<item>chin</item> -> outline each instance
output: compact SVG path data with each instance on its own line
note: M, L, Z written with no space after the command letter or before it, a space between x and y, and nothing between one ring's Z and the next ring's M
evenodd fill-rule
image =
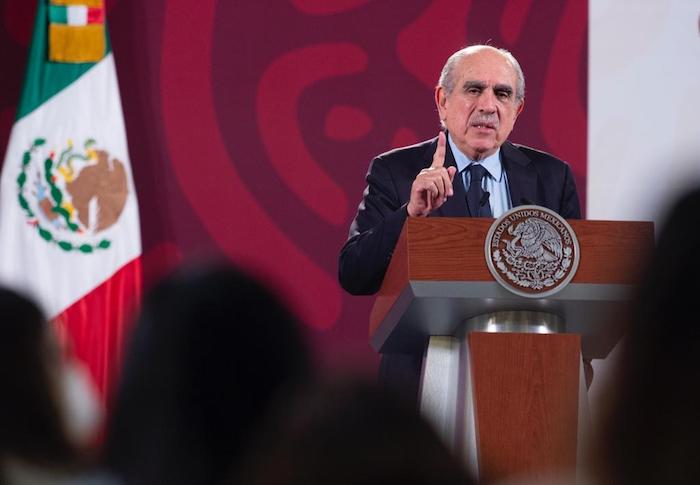
M493 151L497 148L497 144L491 143L492 144L484 145L480 144L474 145L472 146L472 150L480 154L484 154L490 151Z
M494 144L486 146L471 146L471 150L477 155L473 158L477 161L487 157L494 153L498 147L498 145L492 145Z

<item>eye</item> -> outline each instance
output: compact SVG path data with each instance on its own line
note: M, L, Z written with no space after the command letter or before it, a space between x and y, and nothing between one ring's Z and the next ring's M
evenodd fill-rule
M510 99L511 95L511 93L507 91L497 91L496 94L497 97L502 100L506 100Z
M481 90L479 88L475 87L469 87L471 88L467 88L466 92L467 94L476 95L480 94Z

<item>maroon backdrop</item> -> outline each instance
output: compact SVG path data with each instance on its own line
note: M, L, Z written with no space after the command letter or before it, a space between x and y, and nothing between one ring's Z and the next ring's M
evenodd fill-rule
M134 176L140 204L146 284L179 260L222 252L272 285L304 319L324 367L358 366L370 369L377 360L367 343L367 320L372 298L345 295L336 282L337 256L360 198L369 161L377 153L434 136L439 126L432 93L440 69L449 53L469 43L487 42L510 49L523 65L527 84L526 107L510 139L552 152L572 163L582 196L586 178L587 2L578 0L539 2L528 0L335 0L264 0L251 2L171 0L107 0L109 25L118 72ZM0 80L0 151L4 153L21 85L35 7L34 0L0 0L0 61L4 71Z

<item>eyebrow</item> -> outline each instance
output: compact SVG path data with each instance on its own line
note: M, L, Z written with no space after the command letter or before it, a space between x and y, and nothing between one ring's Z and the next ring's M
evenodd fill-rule
M468 80L464 82L463 86L463 90L465 91L472 88L476 88L482 90L486 88L486 83L482 82L483 81L472 80Z
M463 85L463 90L466 91L472 88L476 88L482 90L486 89L487 85L485 82L476 80L466 80ZM512 95L514 91L510 85L506 84L496 84L493 88L494 92L503 92Z
M506 84L498 84L494 86L494 92L503 92L507 93L511 95L513 94L513 88L510 86Z

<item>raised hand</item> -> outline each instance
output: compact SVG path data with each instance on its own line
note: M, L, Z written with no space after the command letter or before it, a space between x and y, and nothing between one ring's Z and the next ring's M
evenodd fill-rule
M416 176L411 188L410 199L407 208L409 216L426 216L441 206L447 199L453 195L453 180L457 170L454 166L445 168L446 136L441 131L438 136L438 142L431 166L424 169Z

